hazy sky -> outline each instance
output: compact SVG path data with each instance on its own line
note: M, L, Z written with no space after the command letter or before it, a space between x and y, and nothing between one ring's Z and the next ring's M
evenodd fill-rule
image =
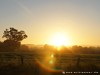
M28 38L22 42L25 43L42 44L49 43L48 41L52 35L56 32L61 32L68 36L73 44L84 45L100 45L100 0L0 0L0 37L2 37L3 32L6 28L13 27L20 30L24 30L28 36ZM3 39L1 38L0 38L1 41Z

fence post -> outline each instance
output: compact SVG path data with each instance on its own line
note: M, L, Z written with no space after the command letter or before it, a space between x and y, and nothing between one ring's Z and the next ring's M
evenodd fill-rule
M78 55L77 60L76 66L79 68L80 64L80 55L79 57Z
M22 66L24 64L24 60L22 55L20 55L21 62Z

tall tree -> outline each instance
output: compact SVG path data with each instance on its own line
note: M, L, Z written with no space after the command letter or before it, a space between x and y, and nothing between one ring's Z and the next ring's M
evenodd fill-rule
M22 40L27 38L28 37L25 33L25 32L21 30L22 31L18 31L17 29L11 27L10 29L6 29L4 32L2 37L7 39L3 42L4 47L12 51L13 50L14 50L20 47L21 43Z
M10 40L17 41L17 42L21 41L26 38L27 38L27 36L24 31L20 30L22 31L18 31L18 30L14 28L10 28L10 30L6 29L3 34L3 38L6 38L6 40Z

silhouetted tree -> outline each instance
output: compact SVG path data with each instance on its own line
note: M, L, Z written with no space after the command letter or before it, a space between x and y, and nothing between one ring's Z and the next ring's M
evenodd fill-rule
M14 28L10 28L10 30L6 29L4 32L3 38L6 38L6 40L10 40L17 41L17 42L21 41L26 38L27 38L27 36L24 31L20 30L22 31L18 31L18 30Z
M2 43L0 40L0 47Z
M27 36L24 31L20 30L22 31L18 31L17 29L11 27L9 31L7 28L4 32L2 37L7 39L3 42L3 44L4 48L8 50L8 49L11 50L11 51L16 49L20 47L21 43L22 40L26 38L27 38Z

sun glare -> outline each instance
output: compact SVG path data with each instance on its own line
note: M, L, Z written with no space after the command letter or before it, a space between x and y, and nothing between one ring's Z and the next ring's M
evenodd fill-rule
M54 37L53 35L51 39L51 44L55 46L59 47L63 45L66 46L70 45L70 41L67 35L66 37L64 34L60 33L56 33L55 35L54 33Z

